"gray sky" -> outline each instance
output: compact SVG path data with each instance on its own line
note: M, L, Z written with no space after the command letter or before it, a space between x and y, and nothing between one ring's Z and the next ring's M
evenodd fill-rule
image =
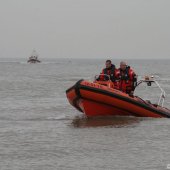
M16 57L27 58L35 47L41 58L70 58L126 58L170 58L170 0L0 0L0 57L10 57L8 58Z

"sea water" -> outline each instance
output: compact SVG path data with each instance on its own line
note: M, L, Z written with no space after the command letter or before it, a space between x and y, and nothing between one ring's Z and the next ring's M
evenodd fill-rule
M118 170L156 170L167 169L170 163L170 120L166 118L157 119L151 118L119 117L96 118L88 119L69 104L66 97L65 91L81 79L93 80L94 76L100 73L105 63L104 59L45 59L39 64L28 64L24 59L0 59L0 96L1 100L0 105L0 169L3 170L96 170L109 170L113 169ZM166 90L166 101L164 105L170 108L170 60L128 60L128 64L133 68L138 75L138 80L145 75L153 75L158 79L160 84ZM141 86L136 89L135 95L138 95L145 99L153 100L153 102L157 102L161 91L154 86L152 87ZM112 60L118 68L120 60Z

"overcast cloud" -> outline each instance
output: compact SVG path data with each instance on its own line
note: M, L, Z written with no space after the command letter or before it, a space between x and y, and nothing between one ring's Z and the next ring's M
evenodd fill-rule
M170 54L170 0L0 0L0 57L10 57L27 58L35 47L41 58L106 58L151 58L169 58Z

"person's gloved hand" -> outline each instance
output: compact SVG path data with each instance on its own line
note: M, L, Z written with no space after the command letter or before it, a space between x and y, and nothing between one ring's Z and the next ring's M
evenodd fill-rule
M134 91L131 91L129 94L129 96L134 97Z

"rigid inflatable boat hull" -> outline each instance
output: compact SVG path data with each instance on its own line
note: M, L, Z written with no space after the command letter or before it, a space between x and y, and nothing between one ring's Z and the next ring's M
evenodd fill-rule
M66 91L66 94L69 101L71 105L72 105L77 109L82 112L89 117L92 116L105 116L109 115L118 116L116 115L123 116L128 116L147 117L156 117L154 118L163 117L170 117L170 110L167 109L162 107L150 104L137 97L130 97L129 95L114 89L101 85L87 81L84 80L80 80L72 87Z

